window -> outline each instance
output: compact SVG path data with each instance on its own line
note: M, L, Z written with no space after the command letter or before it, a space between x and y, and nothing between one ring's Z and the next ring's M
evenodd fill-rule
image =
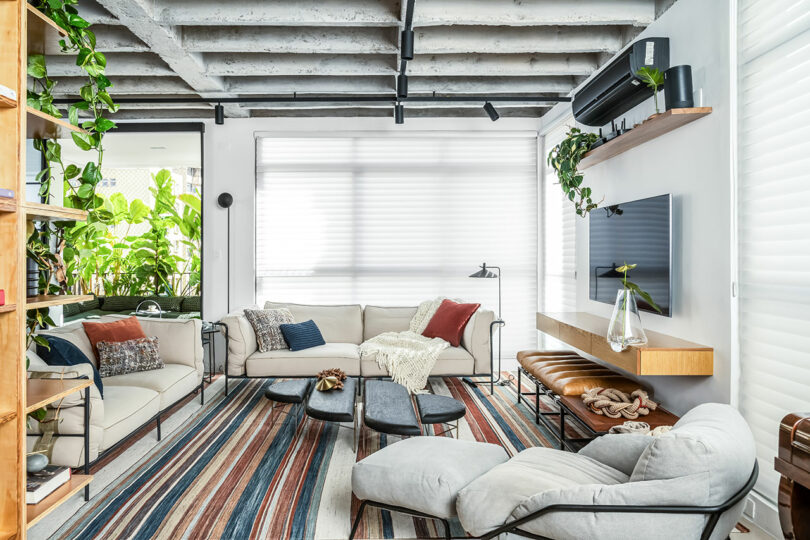
M461 134L414 133L393 135L361 133L337 137L257 138L256 299L261 303L268 300L313 303L358 303L366 305L412 305L440 295L477 302L497 312L498 280L467 278L483 262L502 267L504 358L514 357L516 350L537 345L535 327L537 266L537 133Z
M805 86L810 78L810 15L806 1L784 0L762 1L740 0L738 27L738 165L739 319L740 371L739 406L755 435L760 472L756 490L767 499L776 502L779 476L773 469L773 460L777 453L779 422L786 413L807 411L810 406L810 221L806 207L809 196L810 142L805 134L810 118Z

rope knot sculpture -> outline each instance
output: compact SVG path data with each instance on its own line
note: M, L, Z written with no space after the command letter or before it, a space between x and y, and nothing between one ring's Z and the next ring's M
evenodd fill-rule
M636 419L640 416L647 415L658 406L656 402L650 400L646 391L638 389L629 394L613 388L595 387L582 394L583 403L595 414L606 416L610 418L618 418L622 417L632 420Z

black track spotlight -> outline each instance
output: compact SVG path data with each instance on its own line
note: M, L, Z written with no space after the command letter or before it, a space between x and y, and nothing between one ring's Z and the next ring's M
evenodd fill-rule
M220 125L224 124L224 108L221 104L217 104L215 107L215 124Z
M408 93L408 78L406 74L401 74L397 76L397 97L402 98L407 97Z
M414 30L403 30L401 34L401 59L406 60L413 60L414 56Z
M394 108L395 124L404 124L404 107L401 103L397 103Z
M492 121L497 121L500 116L495 108L490 102L486 102L483 107Z

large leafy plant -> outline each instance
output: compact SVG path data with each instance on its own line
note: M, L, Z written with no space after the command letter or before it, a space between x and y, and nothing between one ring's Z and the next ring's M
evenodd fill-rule
M584 176L577 170L580 161L598 139L598 135L593 133L585 133L573 126L569 131L565 139L552 149L548 155L547 162L556 172L561 188L569 200L574 203L577 215L584 217L592 210L598 207L599 202L593 201L591 188L583 185Z

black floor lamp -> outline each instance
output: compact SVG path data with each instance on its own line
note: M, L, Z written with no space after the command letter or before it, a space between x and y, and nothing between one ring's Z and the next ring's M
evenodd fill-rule
M233 197L230 193L224 192L217 197L217 202L220 207L227 210L227 290L227 312L230 313L230 236L230 208L233 203Z
M490 383L496 383L500 385L505 385L508 381L501 381L502 341L501 329L505 324L501 317L502 298L501 283L501 277L502 271L500 267L496 266L488 266L483 262L480 269L468 277L473 278L477 278L498 279L498 308L497 319L491 323L490 334L490 339L492 336L491 328L498 325L498 365L497 378L492 374L490 375L491 379ZM489 269L496 269L498 273L493 272Z

